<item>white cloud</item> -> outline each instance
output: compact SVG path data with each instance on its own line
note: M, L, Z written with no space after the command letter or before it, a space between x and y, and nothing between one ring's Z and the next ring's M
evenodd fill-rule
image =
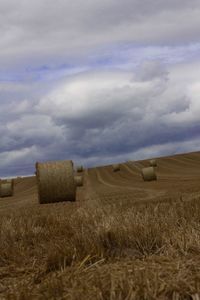
M10 165L12 165L12 163L15 163L16 165L16 162L20 161L24 163L26 159L26 158L30 157L31 154L32 156L32 152L35 151L35 147L34 146L30 148L24 148L19 150L15 150L6 152L7 151L0 153L0 159L1 165L2 167Z
M141 66L142 73L145 69L145 80L139 81L139 77L129 72L94 72L79 75L56 88L40 101L34 110L50 116L61 124L65 124L66 128L70 128L74 142L70 143L72 147L76 145L75 138L77 139L77 145L81 145L83 155L92 149L102 155L112 153L123 152L122 145L124 145L124 153L130 148L138 149L145 145L158 144L170 138L172 143L177 139L184 139L184 131L188 125L187 115L189 111L191 121L189 125L192 135L197 133L191 130L199 119L198 109L199 105L198 97L192 82L190 82L186 85L177 77L175 82L172 71L168 71L156 63L153 70L155 76L148 76L152 74L152 67L146 68L147 63ZM200 85L195 85L196 89ZM182 125L180 129L179 122Z
M3 0L0 4L1 17L0 24L0 33L1 37L0 44L1 51L0 56L1 67L31 63L32 65L51 64L58 63L66 60L79 59L83 59L86 55L90 56L97 48L115 44L130 43L145 45L173 45L193 43L197 42L199 38L200 16L200 6L199 1L195 0L185 1L176 0L172 1L138 0L123 0L118 1L108 0L101 1L89 0L84 2L80 0L76 0L72 2L60 0L55 1L39 0L19 0L18 2L11 0Z
M20 162L19 158L8 154L13 153L18 156L21 150L22 157L26 157L26 163L31 164L34 160L71 159L91 165L111 163L118 160L122 161L128 159L131 155L135 160L147 156L157 156L171 153L196 150L198 143L193 141L197 141L199 121L199 103L200 79L198 70L194 76L192 64L173 66L167 69L161 64L155 61L151 63L145 61L139 68L140 72L121 71L115 72L107 71L88 71L62 81L49 92L33 103L30 110L26 101L21 103L18 114L10 116L0 129L2 137L0 145L6 162L11 160L17 169ZM24 153L24 149L35 149L28 158L28 154ZM189 71L192 75L192 79L187 81Z
M37 112L48 114L56 118L63 118L67 121L81 121L86 122L92 120L99 126L98 118L102 118L102 126L104 125L107 117L113 121L113 116L117 121L120 116L122 116L132 112L137 119L144 109L144 105L148 106L148 102L153 101L152 97L160 95L166 87L165 79L159 78L143 82L138 80L134 82L134 77L131 72L93 72L79 75L57 87L51 92L39 101L38 105L34 107Z
M6 127L8 132L9 136L18 139L18 138L26 141L27 140L35 140L36 142L36 139L41 140L47 147L49 142L52 143L51 139L57 140L58 139L62 138L63 132L62 126L58 126L55 124L50 116L39 114L41 115L34 114L30 115L28 114L13 121L9 121Z
M65 0L52 1L48 0L1 0L0 5L1 16L0 23L0 136L0 163L4 161L0 172L7 172L5 167L12 163L13 167L23 163L23 157L28 167L36 159L75 159L89 164L106 163L125 159L130 155L140 158L149 155L187 150L194 150L198 147L197 136L199 136L200 125L200 74L199 53L200 3L196 0L158 0L119 0L89 0L84 2L80 0L71 1Z
M178 112L174 111L169 114L165 116L165 122L167 122L173 124L177 126L185 127L186 125L191 124L196 125L194 124L199 124L200 120L200 79L199 82L191 84L186 90L187 98L191 100L187 101L189 102L188 108L182 112Z

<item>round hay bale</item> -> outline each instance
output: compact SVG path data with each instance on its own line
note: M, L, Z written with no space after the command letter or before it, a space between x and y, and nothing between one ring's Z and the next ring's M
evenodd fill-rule
M0 197L8 197L13 196L14 188L14 184L13 180L7 180L6 182L2 182L1 180L0 187Z
M157 180L157 177L155 171L153 167L148 167L144 168L141 170L143 179L145 181L150 181Z
M75 176L74 179L77 187L78 186L83 186L83 176Z
M120 164L114 164L112 165L113 169L114 172L119 171L120 171Z
M43 204L44 203L51 203L65 201L76 201L76 184L74 178L73 163L69 160L64 160L62 161L53 161L41 163L36 161L36 178L37 182L38 190L39 203Z
M14 182L14 180L12 179L6 179L6 183L9 183L13 184Z
M150 165L150 166L155 167L157 166L157 163L155 159L152 159L149 161Z
M84 169L82 165L79 166L78 165L76 170L78 171L76 172L83 172Z

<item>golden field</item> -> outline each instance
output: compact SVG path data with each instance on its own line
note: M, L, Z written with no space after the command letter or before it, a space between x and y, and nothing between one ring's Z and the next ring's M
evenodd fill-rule
M195 152L169 157L157 158L158 167L156 167L157 181L144 182L141 176L141 168L149 165L149 160L122 163L119 171L114 173L111 166L106 166L88 169L84 170L84 185L77 188L77 201L40 205L38 202L36 177L19 178L14 180L14 197L0 198L0 299L18 300L47 299L76 299L121 300L186 299L198 300L200 295L200 152Z

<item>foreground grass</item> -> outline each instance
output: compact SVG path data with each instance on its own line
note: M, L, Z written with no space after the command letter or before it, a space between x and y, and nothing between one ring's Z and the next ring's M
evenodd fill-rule
M179 201L169 203L134 205L131 201L123 200L115 202L110 200L101 201L96 199L86 201L77 206L73 203L46 205L8 213L0 219L0 299L91 299L191 299L198 300L200 293L200 199L194 199L188 202Z

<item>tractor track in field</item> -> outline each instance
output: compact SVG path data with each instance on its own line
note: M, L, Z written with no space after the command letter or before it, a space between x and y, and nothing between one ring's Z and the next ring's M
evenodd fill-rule
M160 197L164 195L165 195L165 191L162 190L158 191L153 190L146 187L138 187L130 186L128 180L127 183L126 181L127 185L124 185L124 182L120 182L123 184L119 185L119 183L114 184L109 182L108 183L108 178L107 180L103 179L105 178L105 174L104 177L99 170L95 169L97 176L98 181L105 186L112 189L115 188L115 194L113 194L113 199L115 195L116 194L120 192L126 194L128 191L129 195L132 195L132 198L137 197L144 199L150 199ZM112 176L112 177L114 181L114 176ZM107 193L104 193L104 197L106 194ZM109 189L108 192L109 194Z
M139 177L139 172L135 171L131 166L130 163L126 163L122 165L124 166L122 167L126 168L126 170L130 173Z
M155 168L158 180L151 182L144 182L141 176L141 169L149 165L149 160L137 161L130 161L120 164L121 171L115 172L114 173L111 165L107 166L85 169L83 173L84 179L84 187L77 187L77 202L80 207L82 202L90 200L95 206L95 199L101 201L107 199L110 201L123 200L128 199L134 202L153 201L163 201L167 199L177 199L181 197L188 200L194 197L200 197L200 152L196 153L192 153L160 158L157 159L158 166ZM12 197L0 198L0 212L3 213L8 210L17 210L18 208L35 207L45 207L38 204L37 186L35 176L31 176L14 180L14 196Z

